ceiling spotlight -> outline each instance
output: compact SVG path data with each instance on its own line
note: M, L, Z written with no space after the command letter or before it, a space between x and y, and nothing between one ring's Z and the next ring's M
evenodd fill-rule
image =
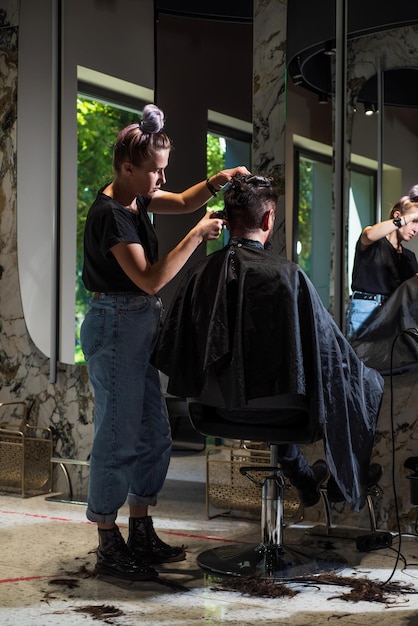
M328 56L332 56L336 54L336 52L335 41L329 41L325 42L324 54Z
M301 71L300 58L298 55L296 62L295 72L292 76L292 80L294 85L300 85L304 82L302 73Z
M292 76L292 80L294 85L301 85L303 82L303 78L301 74L299 73Z
M329 100L328 95L327 93L323 92L322 92L318 94L318 100L319 104L327 104Z
M366 102L364 104L364 112L366 116L370 116L374 114L375 110L375 109L372 103Z

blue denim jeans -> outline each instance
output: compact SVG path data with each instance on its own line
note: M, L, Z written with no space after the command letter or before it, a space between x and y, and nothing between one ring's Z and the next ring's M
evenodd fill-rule
M382 305L378 302L373 300L351 299L347 307L346 316L346 336L349 341L353 339L360 328L366 323L368 319L378 306Z
M157 496L165 480L171 454L171 436L166 404L161 388L158 370L149 363L152 352L159 332L162 308L161 300L157 296L102 294L93 300L81 328L81 345L87 362L90 381L94 391L94 437L90 460L89 488L87 514L88 520L101 523L112 523L116 519L118 510L126 501L130 504L156 505Z

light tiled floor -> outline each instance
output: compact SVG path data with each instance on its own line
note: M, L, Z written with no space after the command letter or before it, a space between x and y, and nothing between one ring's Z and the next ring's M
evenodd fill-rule
M84 506L47 501L41 496L25 499L12 495L0 495L0 625L5 626L96 625L100 623L124 626L164 624L172 626L278 624L288 626L336 625L340 626L365 625L418 626L418 560L417 539L411 536L402 538L402 556L396 564L397 550L386 549L368 553L359 553L352 541L331 541L331 547L346 556L349 565L337 575L386 581L397 565L392 581L411 585L410 593L393 594L386 603L346 601L340 597L349 589L323 584L288 583L287 586L299 592L292 598L251 597L235 591L223 591L216 580L206 577L196 564L196 555L203 550L226 544L231 540L258 541L260 532L258 520L219 517L207 519L205 509L205 453L176 453L173 457L166 483L154 513L154 525L163 539L171 543L184 543L187 547L187 561L160 567L160 581L130 583L105 577L92 576L97 536L95 526L86 521ZM285 529L285 537L305 541L305 528ZM127 533L127 510L123 509L118 521L123 534Z

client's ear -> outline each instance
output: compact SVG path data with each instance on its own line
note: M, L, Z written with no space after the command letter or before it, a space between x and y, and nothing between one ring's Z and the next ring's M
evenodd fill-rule
M275 213L273 209L271 209L267 211L263 215L261 227L263 231L267 231L273 228L273 226L275 218Z

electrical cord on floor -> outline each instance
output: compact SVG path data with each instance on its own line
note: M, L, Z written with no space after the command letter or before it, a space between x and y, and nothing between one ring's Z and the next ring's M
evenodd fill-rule
M400 525L399 511L395 475L395 439L394 416L394 401L393 378L393 355L396 342L401 335L406 334L417 339L418 337L418 330L415 328L411 328L400 331L392 343L390 361L390 414L392 461L392 488L394 500L396 523L398 533L399 543L396 551L397 555L392 571L389 577L382 585L387 585L393 577L396 571L399 561L402 559L406 567L406 561L401 552L402 540L402 535Z
M418 567L418 562L408 562L406 558L403 554L399 554L399 560L403 561L403 566L401 570L403 572L404 572L409 568L414 568ZM402 537L413 538L418 539L418 537L416 533L402 533ZM389 548L393 551L397 553L399 551L393 547ZM398 538L398 536L397 535L394 539ZM414 593L418 593L418 589L417 591Z

